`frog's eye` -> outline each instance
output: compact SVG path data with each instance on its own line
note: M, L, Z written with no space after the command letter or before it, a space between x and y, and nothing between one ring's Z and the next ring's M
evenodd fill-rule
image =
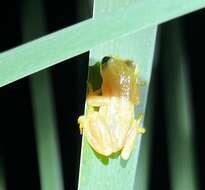
M110 56L107 56L103 57L103 58L101 62L103 64L107 63L111 58Z
M125 63L128 67L132 68L136 68L135 67L133 63L133 61L129 60L126 60Z

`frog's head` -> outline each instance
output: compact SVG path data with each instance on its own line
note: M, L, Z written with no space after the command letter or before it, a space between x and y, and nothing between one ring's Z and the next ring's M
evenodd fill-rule
M103 66L104 65L108 63L109 61L109 60L113 59L113 58L109 56L105 56L105 58L104 56L101 62Z
M104 56L101 62L101 74L103 77L103 73L108 72L109 72L110 75L118 75L118 76L122 74L123 72L125 75L129 75L134 72L135 68L132 61L130 60L125 60L118 58L110 56Z
M115 57L107 56L103 58L101 62L101 66L100 70L103 81L102 90L104 94L108 94L114 96L122 96L130 98L130 100L134 103L140 102L139 101L139 90L137 85L138 77L138 67L135 66L131 60L122 59Z

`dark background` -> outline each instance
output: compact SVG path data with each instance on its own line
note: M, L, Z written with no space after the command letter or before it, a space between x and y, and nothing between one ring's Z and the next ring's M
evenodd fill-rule
M0 122L0 156L3 160L6 173L6 183L8 190L22 189L40 189L39 174L39 170L37 160L36 146L33 121L29 81L29 76L16 82L0 88L0 109L1 113ZM55 105L55 110L57 114L57 124L60 141L60 146L63 166L64 184L66 189L77 189L77 182L79 166L81 139L76 121L78 115L83 114L85 95L85 86L87 65L89 53L86 53L77 57L70 59L64 62L48 69L51 71ZM194 13L182 17L177 21L182 25L183 31L183 36L186 45L185 50L189 59L188 66L191 82L191 92L194 123L194 138L195 156L197 160L197 169L200 189L205 189L204 178L204 162L205 158L203 154L204 148L203 128L204 100L204 71L203 67L204 61L205 28L204 24L205 14L205 10L201 10ZM158 53L156 56L156 67L153 73L151 84L155 89L155 97L154 118L153 125L154 129L152 141L150 177L150 189L171 189L170 179L168 165L168 158L166 132L166 122L164 118L164 107L163 103L164 97L162 63L160 57L166 47L166 41L164 36L168 36L171 31L168 30L173 21L160 25L158 37ZM22 44L21 15L22 2L19 0L14 1L8 0L1 3L0 10L0 52ZM44 9L46 16L47 32L49 33L73 24L79 21L77 14L77 10L78 6L77 1L59 0L44 0ZM73 126L72 128L65 126Z

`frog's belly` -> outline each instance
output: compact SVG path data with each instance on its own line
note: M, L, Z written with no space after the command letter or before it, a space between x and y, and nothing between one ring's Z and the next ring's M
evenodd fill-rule
M112 140L112 146L113 152L116 152L122 149L124 145L125 141L127 137L128 132L131 126L134 116L134 109L133 105L129 102L119 98L113 97L111 100L110 106L106 108L107 116L107 121L111 136Z

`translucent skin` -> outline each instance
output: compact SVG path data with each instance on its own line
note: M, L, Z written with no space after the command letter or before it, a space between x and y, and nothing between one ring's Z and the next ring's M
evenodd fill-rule
M88 110L86 115L79 117L78 121L80 125L81 132L83 131L89 143L95 151L103 155L108 156L116 152L121 151L121 155L122 159L127 160L129 157L134 147L136 137L138 133L143 133L144 129L139 127L140 122L142 118L142 114L139 114L138 120L134 118L134 105L139 104L139 90L138 69L134 66L130 60L124 60L112 57L108 59L101 64L101 75L103 80L101 89L94 92L90 88L88 93L87 100Z

